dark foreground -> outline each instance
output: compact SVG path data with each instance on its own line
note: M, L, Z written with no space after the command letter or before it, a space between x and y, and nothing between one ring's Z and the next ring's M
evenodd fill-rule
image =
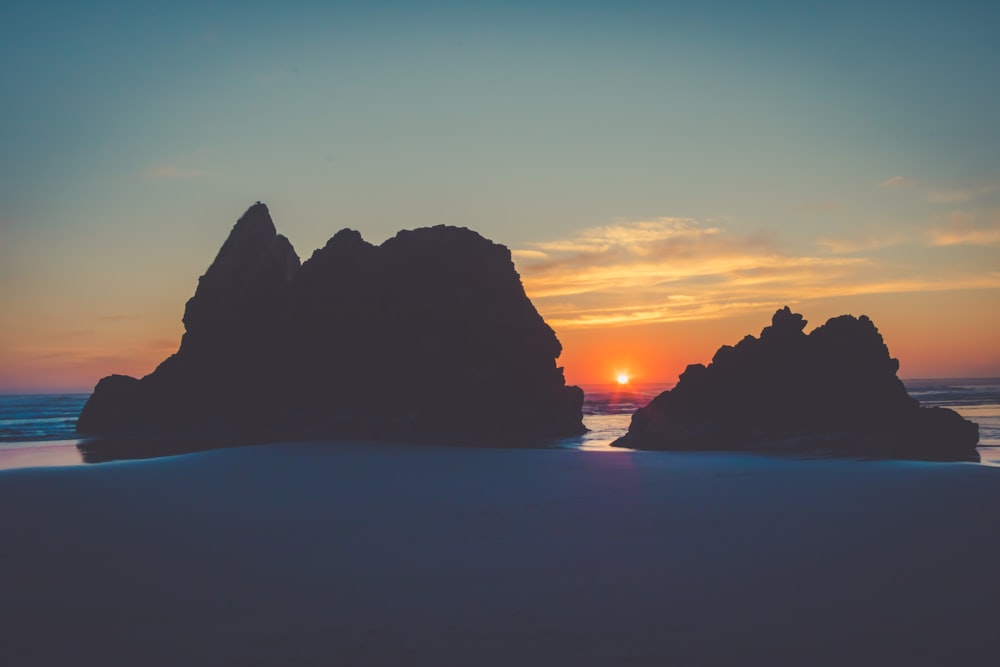
M1 665L771 665L996 664L1000 604L1000 534L995 530L1000 502L1000 470L971 465L772 458L745 455L466 449L343 443L249 447L84 468L19 470L0 473Z

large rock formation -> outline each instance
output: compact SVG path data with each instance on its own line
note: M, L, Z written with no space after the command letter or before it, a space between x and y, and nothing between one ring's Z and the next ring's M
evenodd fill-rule
M722 346L707 367L700 364L688 366L675 388L661 394L634 414L627 434L612 444L636 449L828 451L867 456L943 460L977 460L978 426L946 408L921 408L896 375L898 368L871 319L846 315L834 318L806 335L806 320L786 307L776 312L770 326L764 328L759 338L747 336L735 346Z
M79 434L118 438L197 439L243 442L288 437L343 436L415 438L477 435L477 441L499 435L568 435L582 432L582 390L565 385L562 369L555 365L562 346L526 296L507 249L463 228L441 226L401 232L378 247L364 241L358 232L344 229L302 265L287 239L277 233L265 205L257 203L241 217L185 307L185 333L178 351L142 380L115 375L100 380L76 426Z

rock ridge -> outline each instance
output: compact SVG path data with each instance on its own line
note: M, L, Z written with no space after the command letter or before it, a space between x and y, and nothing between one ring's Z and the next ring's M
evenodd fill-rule
M465 228L442 226L403 231L378 246L366 242L356 230L342 229L301 264L290 242L277 232L266 206L258 202L241 216L185 306L184 333L179 349L142 380L115 374L99 381L76 426L79 434L101 438L212 439L230 442L264 441L288 437L388 437L404 439L477 435L494 443L508 435L549 437L582 433L582 390L566 386L562 369L555 364L562 346L525 294L508 249Z
M806 452L828 451L852 455L933 460L977 460L978 426L949 409L921 407L897 377L898 361L892 358L875 324L866 316L839 315L806 335L806 320L787 306L777 311L758 337L747 336L734 346L725 345L718 350L709 365L689 365L673 389L662 393L634 414L628 432L612 445L640 449L687 450L761 450Z

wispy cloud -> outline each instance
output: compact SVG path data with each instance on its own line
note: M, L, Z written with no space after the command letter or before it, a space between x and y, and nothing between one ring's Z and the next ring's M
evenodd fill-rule
M179 347L179 340L163 338L161 339L156 339L145 342L142 347L148 350L173 352Z
M973 188L942 190L938 190L927 192L926 199L929 203L940 204L956 204L967 203L981 197L989 195L995 192L1000 192L1000 183L991 183Z
M555 326L593 326L714 317L740 310L770 306L787 299L792 284L819 283L849 274L852 268L867 261L861 258L795 256L781 252L767 234L741 235L726 233L722 228L686 218L661 218L649 221L625 222L587 229L571 237L532 244L525 252L515 252L528 292ZM767 294L779 285L781 294ZM531 258L530 253L543 253L544 257Z
M915 226L895 231L882 231L874 230L867 234L839 237L824 237L817 240L817 244L835 254L853 254L909 244L930 247L961 245L1000 246L1000 210L986 216L988 222L980 222L983 216L973 211L952 211L944 224Z
M609 250L623 250L642 255L649 249L651 244L665 242L682 243L718 235L721 229L715 227L701 227L694 219L673 217L662 217L651 221L621 222L615 224L585 229L576 236L569 239L535 243L533 247L544 251L563 252L573 252L587 254L607 252Z
M677 301L666 295L661 304L626 304L583 306L578 303L561 304L543 300L539 304L547 322L556 329L601 326L622 326L634 324L714 319L793 305L807 300L877 294L943 291L961 289L1000 289L1000 271L985 275L960 277L953 280L889 278L880 281L824 282L815 276L804 282L795 281L784 287L772 281L767 284L737 286L721 283L708 289L699 287L697 296Z
M572 237L532 244L529 252L543 252L547 258L526 264L525 270L537 296L571 295L612 290L620 291L651 284L662 285L681 280L759 266L762 258L773 254L765 237L743 237L725 236L718 227L704 227L692 220L680 218L661 218L656 220L617 224L587 229Z
M929 203L942 204L965 203L973 199L975 195L975 191L971 190L947 190L945 191L932 191L927 193L926 199Z
M909 186L912 182L905 177L897 175L889 178L879 183L879 188L890 189L897 189Z
M930 230L930 238L932 245L939 246L966 245L993 246L1000 246L1000 214L997 214L992 222L984 225L977 224L977 216L972 213L957 211L951 214L946 224Z
M849 237L823 237L815 241L818 245L835 254L847 254L863 252L901 245L903 244L923 241L923 235L919 233L896 231Z
M544 252L536 250L517 249L512 250L512 254L515 259L532 260L544 260L549 259L549 255Z
M655 220L610 225L588 229L570 237L537 243L514 253L528 293L550 324L556 327L614 326L641 323L714 318L818 298L864 294L964 288L1000 287L1000 272L977 276L912 277L905 269L889 266L868 257L798 254L785 251L768 235L738 235L685 218L662 218Z

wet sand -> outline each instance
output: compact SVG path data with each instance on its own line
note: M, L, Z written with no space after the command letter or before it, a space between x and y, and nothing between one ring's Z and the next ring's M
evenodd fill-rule
M777 665L996 664L1000 623L1000 469L973 465L828 459L806 460L747 455L476 449L362 443L299 443L218 450L156 460L0 472L0 665Z

